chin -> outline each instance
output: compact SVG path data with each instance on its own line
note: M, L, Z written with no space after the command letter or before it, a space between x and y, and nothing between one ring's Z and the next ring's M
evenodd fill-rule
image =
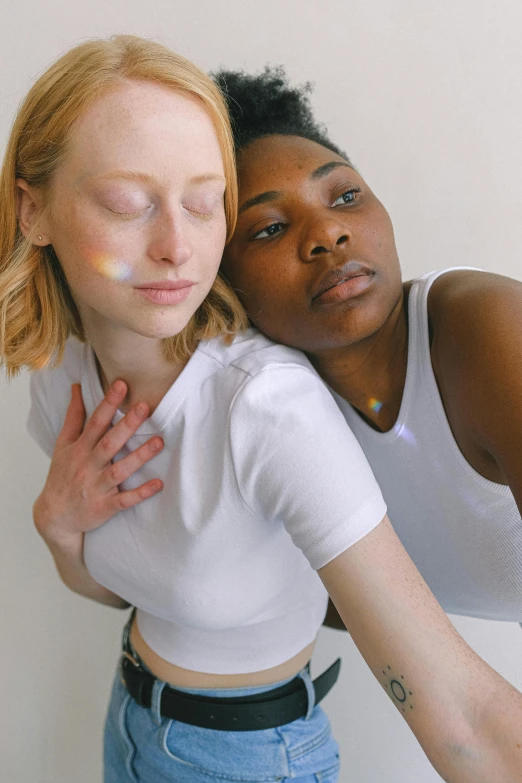
M185 328L190 320L190 317L185 319L177 319L174 325L172 322L168 323L163 322L158 324L138 325L134 325L130 328L138 335L151 339L165 339L174 337L182 332Z
M356 318L339 317L322 324L315 324L315 329L311 332L295 336L291 339L271 338L278 342L283 342L306 353L315 354L324 351L346 348L363 343L368 339L374 336L387 320L381 313L365 313L363 317Z

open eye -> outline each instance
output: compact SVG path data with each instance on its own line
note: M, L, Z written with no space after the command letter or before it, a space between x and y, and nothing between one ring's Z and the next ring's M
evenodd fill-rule
M361 192L360 188L353 187L348 190L342 193L332 204L333 207L338 206L342 206L350 204L356 202L357 194Z
M255 233L251 238L252 240L261 239L274 236L279 233L284 228L284 224L280 222L277 222L270 224L263 229Z

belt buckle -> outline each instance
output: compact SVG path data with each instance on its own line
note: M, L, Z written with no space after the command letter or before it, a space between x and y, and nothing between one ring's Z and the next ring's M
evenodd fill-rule
M123 650L121 654L120 664L120 679L123 685L126 687L126 684L123 675L123 665L124 659L128 659L134 666L136 668L140 668L140 662L134 658L127 650Z

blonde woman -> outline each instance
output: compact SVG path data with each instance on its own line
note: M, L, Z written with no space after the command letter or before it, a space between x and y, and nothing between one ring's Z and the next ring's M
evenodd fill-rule
M25 366L33 370L29 430L52 459L47 483L35 506L35 522L66 585L82 595L117 608L136 607L126 628L105 729L105 781L208 783L213 780L329 783L338 779L339 758L327 718L318 703L336 680L337 663L313 683L307 667L330 594L363 655L446 781L521 781L522 697L472 653L450 625L398 541L388 521L381 493L362 453L330 395L303 355L247 330L239 302L216 274L224 245L235 224L236 188L231 136L222 99L208 78L191 63L155 44L131 36L83 44L62 57L32 88L14 124L1 177L0 350L9 375Z

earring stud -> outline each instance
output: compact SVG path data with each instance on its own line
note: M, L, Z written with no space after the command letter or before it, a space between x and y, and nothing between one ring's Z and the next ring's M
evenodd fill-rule
M42 241L43 239L42 235L38 235L37 238L38 241Z

